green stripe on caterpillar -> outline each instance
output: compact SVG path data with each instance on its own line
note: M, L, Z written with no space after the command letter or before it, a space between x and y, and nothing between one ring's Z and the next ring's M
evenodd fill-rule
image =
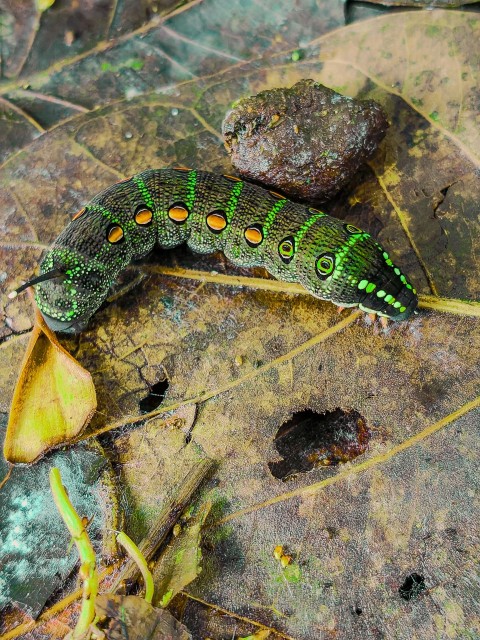
M56 240L41 263L40 275L19 289L36 283L36 301L48 325L55 331L75 332L81 330L106 298L109 290L119 274L132 260L142 258L158 244L162 248L171 248L185 242L195 252L210 253L220 249L233 264L247 267L264 266L274 277L287 282L299 282L313 295L344 307L358 307L364 311L396 320L408 319L417 306L416 291L384 250L368 233L313 208L291 202L282 195L245 182L236 177L186 169L146 170L106 189L94 197L73 219Z

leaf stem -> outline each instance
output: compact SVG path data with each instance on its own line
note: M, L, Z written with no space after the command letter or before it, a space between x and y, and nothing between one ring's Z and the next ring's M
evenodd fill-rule
M95 553L81 519L76 512L62 483L60 471L54 466L50 471L50 486L56 506L76 545L81 560L80 575L83 581L83 590L80 616L71 636L72 640L78 640L86 636L95 617L95 601L98 590L98 578Z
M126 551L131 559L135 562L143 577L145 585L145 593L144 598L147 603L151 604L154 591L154 586L153 577L148 567L147 562L140 550L127 534L121 532L116 536L117 541Z

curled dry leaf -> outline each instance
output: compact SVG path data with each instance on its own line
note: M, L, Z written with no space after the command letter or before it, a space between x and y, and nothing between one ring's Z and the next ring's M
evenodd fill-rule
M46 325L40 313L36 310L34 327L20 371L13 398L4 446L4 453L6 460L12 463L31 463L50 449L69 442L81 433L92 417L96 408L96 392L90 373L81 366L59 343L55 335Z
M107 640L123 640L127 637L131 640L191 640L192 636L184 625L179 622L167 611L163 609L158 609L147 603L142 597L134 596L98 595L96 601L96 613L101 618L105 617L109 618L109 626L104 631Z

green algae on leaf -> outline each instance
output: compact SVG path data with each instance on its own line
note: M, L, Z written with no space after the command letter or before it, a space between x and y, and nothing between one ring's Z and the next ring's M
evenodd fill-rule
M52 500L48 478L51 466L57 466L61 471L63 479L69 490L69 494L79 513L91 519L89 534L100 557L107 558L112 548L112 531L117 525L115 514L115 497L107 481L109 473L107 461L100 452L89 446L81 445L74 449L53 453L49 459L44 459L30 467L15 467L9 480L0 490L0 508L2 515L0 522L0 586L0 609L12 602L35 619L50 596L61 587L76 565L78 560L76 549L70 546L70 535L63 524ZM0 464L3 470L6 464Z

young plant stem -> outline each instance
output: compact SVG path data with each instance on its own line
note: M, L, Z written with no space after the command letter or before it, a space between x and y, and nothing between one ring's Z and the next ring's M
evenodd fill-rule
M83 590L80 616L71 636L72 640L78 640L87 636L91 625L95 617L95 601L98 590L98 573L97 575L95 553L81 519L76 512L62 483L60 471L54 466L50 471L50 486L56 506L76 545L81 560L80 575L83 581Z
M153 576L149 569L145 558L135 543L124 532L120 532L117 536L117 541L126 551L131 559L135 562L143 577L145 585L145 593L144 598L147 603L151 604L154 591L154 587Z

